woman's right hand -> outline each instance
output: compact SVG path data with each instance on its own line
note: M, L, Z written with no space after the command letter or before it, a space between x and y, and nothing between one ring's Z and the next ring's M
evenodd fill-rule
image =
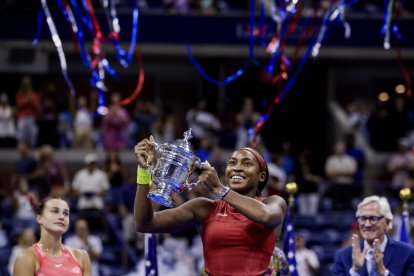
M153 162L154 158L154 149L155 141L152 135L148 138L150 139L145 139L139 142L134 148L134 152L136 156L138 161L138 165L142 167L147 167Z

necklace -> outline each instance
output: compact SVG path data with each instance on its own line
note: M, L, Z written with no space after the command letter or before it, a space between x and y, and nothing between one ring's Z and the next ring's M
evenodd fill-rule
M61 255L62 253L62 248L60 245L60 248L55 252L51 252L53 251L49 248L45 247L44 246L41 242L38 242L38 243L42 250L46 252L50 255L52 256L56 256L56 257Z

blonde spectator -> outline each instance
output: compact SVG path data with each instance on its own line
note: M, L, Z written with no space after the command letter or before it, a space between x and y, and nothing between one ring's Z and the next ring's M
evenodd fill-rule
M87 98L84 96L80 96L78 99L78 105L73 124L74 130L73 148L83 148L87 149L92 148L93 145L92 141L93 123L93 119L88 106Z
M12 274L13 276L13 267L17 257L18 256L26 249L33 245L34 244L36 239L34 230L31 228L26 228L20 235L17 243L12 249L8 264L8 270L11 276Z
M9 99L6 93L0 93L0 147L6 147L11 148L16 146L16 128L14 122L14 113L12 108L9 103Z

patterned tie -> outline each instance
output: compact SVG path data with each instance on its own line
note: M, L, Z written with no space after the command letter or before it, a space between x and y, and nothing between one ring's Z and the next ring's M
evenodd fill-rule
M368 260L370 264L370 267L369 276L378 276L378 273L376 271L376 267L375 260L373 254L373 250L370 250L368 253Z

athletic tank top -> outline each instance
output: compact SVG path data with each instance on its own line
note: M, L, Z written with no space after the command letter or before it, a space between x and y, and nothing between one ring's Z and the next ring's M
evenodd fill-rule
M227 203L221 200L216 200L213 207L209 211L204 221L202 238L203 242L204 259L206 272L210 275L214 276L235 275L251 276L260 275L267 272L271 256L274 248L277 242L277 239L274 233L274 229L252 221L237 211ZM255 198L261 201L265 198Z
M64 276L76 276L83 275L82 268L68 248L62 245L62 255L58 257L51 256L45 253L37 242L33 247L39 262L39 269L36 274L36 276L51 276L55 275Z

